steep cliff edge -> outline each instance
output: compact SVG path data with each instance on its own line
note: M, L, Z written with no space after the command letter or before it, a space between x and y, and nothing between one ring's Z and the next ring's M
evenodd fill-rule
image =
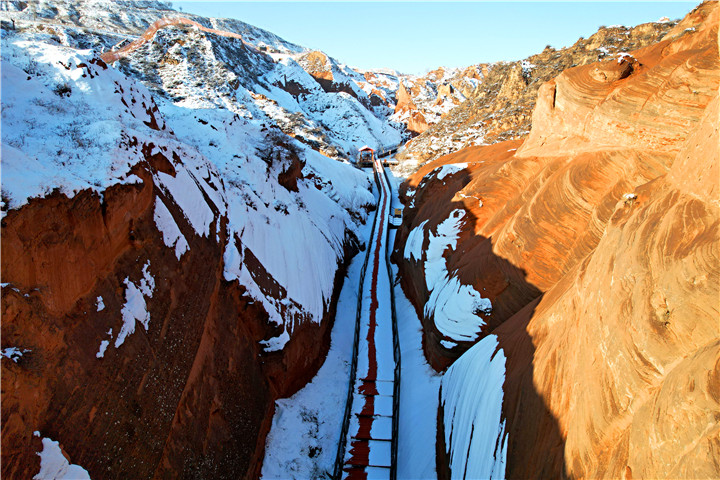
M491 462L480 465L466 455L471 444L489 456L506 455L505 474L509 477L665 478L718 476L718 412L720 408L720 331L718 327L720 288L720 199L718 195L718 9L717 2L706 2L693 11L658 43L610 60L569 69L540 89L528 139L465 149L426 165L410 178L404 189L405 213L394 252L403 272L403 286L423 319L426 355L436 368L445 368L474 344L447 372L442 389L441 473L462 468L497 475L498 467ZM503 383L503 395L465 396L477 375L492 375ZM477 432L490 419L495 440L482 448ZM503 405L500 421L471 412L495 411L499 402ZM452 311L455 305L468 305L475 318ZM445 280L438 282L439 263Z
M31 478L42 470L40 452L53 439L72 462L87 470L92 478L253 478L258 475L276 398L292 394L312 377L327 352L335 302L349 254L359 247L356 231L374 204L367 175L317 153L259 119L243 118L231 111L182 106L153 95L143 84L111 67L93 53L15 34L3 35L2 82L2 474L4 478Z

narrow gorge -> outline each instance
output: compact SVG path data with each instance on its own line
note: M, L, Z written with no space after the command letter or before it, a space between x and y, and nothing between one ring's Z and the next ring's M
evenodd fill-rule
M2 129L1 188L1 476L10 479L242 478L287 479L358 478L720 478L720 218L718 1L688 5L686 17L631 26L607 26L567 47L546 49L525 59L432 70L423 75L351 68L322 51L301 47L240 20L202 17L154 0L8 0L0 4Z

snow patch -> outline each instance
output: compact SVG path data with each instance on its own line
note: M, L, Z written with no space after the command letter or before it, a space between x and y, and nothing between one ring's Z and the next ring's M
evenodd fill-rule
M103 358L106 350L109 345L109 340L103 340L100 345L99 350L96 354L96 358Z
M437 178L439 180L443 180L446 176L454 174L468 167L468 163L457 163L453 164L448 164L438 167Z
M199 183L186 169L177 171L175 177L161 172L157 174L160 182L168 191L172 196L174 200L199 236L206 237L210 234L210 225L214 217L214 213L206 201L203 195L203 190ZM167 216L163 219L167 220Z
M147 332L149 325L150 315L147 309L146 301L145 297L152 297L155 286L154 278L150 275L149 270L150 262L148 261L143 268L143 277L138 284L133 283L127 277L124 282L126 286L125 296L126 301L121 310L123 323L114 344L116 349L123 344L127 336L135 332L135 323L139 321Z
M103 310L104 310L105 307L104 302L102 296L98 296L96 300L97 306L97 311L99 312Z
M444 409L445 443L448 449L450 467L455 477L462 475L466 478L479 478L492 479L504 478L508 441L508 435L505 431L505 422L502 418L503 389L506 359L503 350L499 348L496 335L488 335L461 356L447 371L442 380L441 401Z
M457 346L457 343L451 341L445 340L441 340L440 343L443 347L447 349L451 349Z
M264 348L264 352L270 352L282 350L287 343L290 339L290 336L286 329L279 336L271 338L267 340L263 340L259 342Z
M174 220L170 212L162 200L158 197L155 203L154 220L158 229L162 234L165 245L169 248L175 248L175 253L178 261L189 248L187 241L181 232L178 226Z
M630 62L631 63L636 60L634 56L632 54L625 52L621 52L617 54L617 63L621 63L624 61Z
M90 480L89 472L78 465L70 464L63 454L58 442L46 437L42 438L43 450L37 453L40 457L41 464L39 472L32 479L39 480ZM35 435L40 437L40 433L36 431Z
M447 269L447 262L443 255L447 249L455 249L462 222L465 215L463 210L457 209L450 213L449 217L438 225L436 234L429 232L429 245L426 252L425 273L426 287L431 294L424 307L424 313L428 318L432 318L439 331L445 336L455 341L472 341L476 339L485 323L480 314L489 315L492 310L492 304L490 300L482 297L480 293L471 285L463 285L456 276L451 276Z
M1 356L9 359L16 363L17 363L20 358L26 353L32 352L30 349L21 349L17 347L8 347L1 350L0 353Z
M410 260L412 259L418 261L422 260L422 248L425 236L425 227L429 220L426 220L409 232L404 251L404 258Z
M522 74L526 77L530 75L533 69L537 66L533 64L526 60L523 60L521 63Z

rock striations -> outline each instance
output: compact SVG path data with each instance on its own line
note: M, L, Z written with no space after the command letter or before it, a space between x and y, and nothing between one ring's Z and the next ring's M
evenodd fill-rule
M404 288L423 319L426 355L436 369L444 369L459 357L464 363L452 367L442 384L439 475L470 467L465 456L474 432L459 425L458 385L495 370L499 355L505 365L501 421L493 431L498 440L485 451L492 459L506 442L506 476L513 478L714 478L720 475L718 451L720 399L720 202L718 160L718 90L720 83L718 28L720 13L717 2L703 2L657 43L598 62L571 68L541 86L527 139L464 149L423 166L404 186L405 213L394 256L401 268ZM459 211L464 215L454 244L447 243L441 253L450 275L461 284L447 303L467 301L462 288L469 288L491 301L492 309L477 309L475 346L462 355L475 341L465 341L446 329L447 318L427 306L438 299L428 280L435 258L431 247L416 256L412 246L420 241L429 248ZM487 411L498 400L485 394L462 408Z

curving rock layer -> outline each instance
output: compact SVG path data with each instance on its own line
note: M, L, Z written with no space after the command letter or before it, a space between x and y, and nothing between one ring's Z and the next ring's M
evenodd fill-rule
M506 475L512 478L580 477L585 478L712 478L720 477L720 322L720 204L718 158L718 91L720 76L717 41L720 12L717 2L704 2L669 32L662 41L618 58L569 69L541 87L533 116L533 129L526 140L465 149L424 166L404 185L405 214L394 253L403 273L403 286L423 318L425 354L436 369L445 368L474 343L455 341L442 333L425 306L434 293L427 288L428 254L413 256L407 244L436 237L442 222L459 209L466 213L455 247L443 250L449 272L493 302L491 311L478 311L479 340L493 334L506 358L502 426L508 437ZM462 416L455 407L444 412L444 432L455 432L441 449L452 460L468 441L451 420ZM467 399L467 408L483 408L482 399ZM438 466L444 473L456 460ZM452 385L458 384L458 368L454 371Z

